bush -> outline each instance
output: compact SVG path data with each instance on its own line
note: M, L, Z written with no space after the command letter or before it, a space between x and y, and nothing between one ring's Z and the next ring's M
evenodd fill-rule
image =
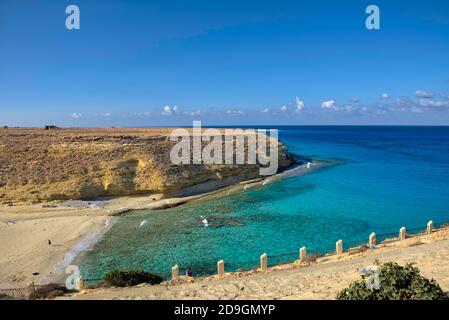
M34 292L30 295L29 299L33 300L40 299L53 299L56 297L61 296L72 291L67 289L64 285L63 285L52 283L49 284L40 286L36 288L35 292Z
M126 271L114 270L104 275L103 280L109 285L117 287L122 287L133 286L144 283L147 283L152 285L161 283L163 280L160 276L141 270L132 270Z
M366 279L370 275L362 275L362 280L354 282L347 288L340 291L337 296L337 300L448 300L448 297L434 279L429 280L421 276L419 269L412 264L408 264L401 266L396 263L392 262L381 264L377 259L375 263L379 268L379 285L378 289L368 289Z

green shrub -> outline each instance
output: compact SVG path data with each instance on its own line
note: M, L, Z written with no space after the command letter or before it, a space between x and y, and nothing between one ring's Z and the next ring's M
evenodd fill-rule
M354 282L348 287L340 291L337 296L337 300L447 300L448 297L434 279L429 280L421 276L419 269L412 264L408 264L401 266L393 262L389 262L382 264L377 259L375 263L379 268L379 285L378 289L368 289L366 279L369 275L362 275L362 280Z
M45 299L53 299L59 296L63 296L64 294L72 292L72 291L67 289L66 286L59 284L54 283L50 283L50 284L43 285L36 288L35 292L32 293L29 297L30 300Z
M130 270L126 271L114 270L104 275L103 280L109 285L117 287L122 287L133 286L144 283L147 283L152 285L161 283L163 280L160 276L141 270Z

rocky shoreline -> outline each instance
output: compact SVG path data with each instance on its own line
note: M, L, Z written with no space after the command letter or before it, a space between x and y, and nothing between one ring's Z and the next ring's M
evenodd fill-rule
M170 138L170 133L173 129L166 128L154 129L111 129L56 129L52 130L32 129L0 129L0 203L8 205L27 204L75 199L89 199L103 197L114 197L151 194L197 194L259 177L260 164L190 164L174 165L170 158L170 151L175 144ZM279 147L279 172L289 168L295 161L280 142Z

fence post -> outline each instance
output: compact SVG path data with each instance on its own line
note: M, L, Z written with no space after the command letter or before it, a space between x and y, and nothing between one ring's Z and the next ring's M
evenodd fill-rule
M370 248L376 245L377 244L376 239L376 233L372 232L369 237L369 246Z
M427 234L430 235L433 231L433 222L431 219L427 224Z
M25 294L26 294L26 298L29 298L35 291L35 286L33 281L29 283L28 284L25 291L26 291Z
M266 269L267 271L267 254L265 253L260 256L260 266L261 270L265 271Z
M300 262L304 262L306 258L307 254L306 247L302 247L301 249L300 247Z
M223 275L224 273L224 260L221 260L217 262L217 271L218 275Z
M178 265L176 265L172 267L172 280L174 280L178 279L179 275L179 269Z
M406 229L407 228L403 227L401 229L400 227L399 234L399 239L401 240L405 240L406 238Z
M76 285L76 289L80 291L84 289L84 278L81 276L77 278Z
M339 255L343 253L343 242L342 240L338 240L336 243L336 254Z

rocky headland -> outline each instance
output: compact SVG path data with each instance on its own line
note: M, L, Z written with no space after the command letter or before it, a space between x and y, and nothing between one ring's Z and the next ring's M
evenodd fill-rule
M125 129L121 128L95 129L18 129L0 129L0 203L13 205L27 203L37 203L56 200L83 199L149 194L193 194L212 190L246 180L259 177L259 165L193 164L174 165L170 160L170 150L178 142L170 141L171 128L145 129ZM287 153L283 145L279 143L279 170L283 170L291 165L294 160Z

